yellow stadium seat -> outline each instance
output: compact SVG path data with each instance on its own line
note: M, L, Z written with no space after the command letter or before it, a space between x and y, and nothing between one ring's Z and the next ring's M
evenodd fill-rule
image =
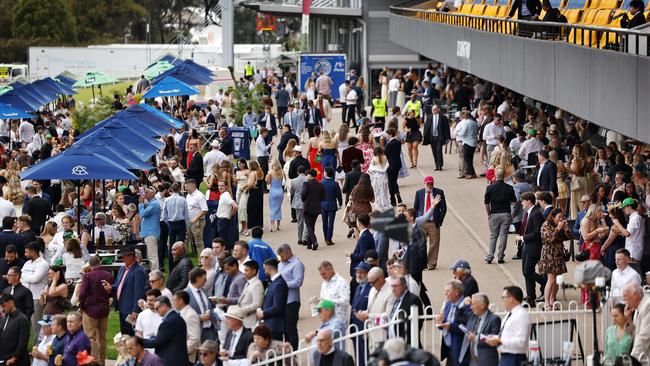
M488 5L484 12L484 16L493 17L495 17L497 14L499 7L500 6L492 5Z
M470 14L473 6L475 6L472 4L465 3L461 5L457 12L463 14Z
M567 19L567 23L571 24L574 23L578 23L580 20L583 10L584 9L579 9L575 8L577 9L561 9L560 11Z
M589 8L592 9L615 9L620 7L621 3L619 0L592 0L590 5Z
M507 17L508 13L510 10L510 6L508 5L500 5L496 15L496 17L504 18Z
M605 26L611 22L611 15L612 11L609 9L588 9L584 11L580 24L586 25ZM578 29L573 29L569 35L569 42L572 43L593 47L600 46L599 39L601 36L601 32L580 30Z
M481 4L475 4L472 9L472 10L471 14L480 16L484 15L484 13L487 7L487 5Z

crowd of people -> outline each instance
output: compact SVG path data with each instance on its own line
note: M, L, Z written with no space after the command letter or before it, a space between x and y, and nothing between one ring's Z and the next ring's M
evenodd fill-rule
M459 260L452 268L454 278L444 286L445 303L435 321L442 334L441 356L450 365L519 365L527 352L530 321L522 305L542 302L549 312L557 306L558 279L572 255L564 243L573 238L580 243L575 258L599 260L613 271L611 283L613 326L607 333L608 354L648 355L648 342L643 339L648 299L641 289L645 216L650 200L645 152L640 145L633 149L620 135L608 131L606 144L595 137L592 125L506 89L440 65L431 65L424 71L383 70L376 81L379 88L371 99L364 79L352 71L339 87L324 73L313 75L299 92L295 82L272 71L247 70L240 83L260 92L263 110L248 109L239 122L234 113L234 93L222 90L205 104L182 100L156 99L153 105L183 121L184 126L161 137L164 147L150 160L155 169L141 172L138 181L84 182L78 192L67 181L19 181L19 171L66 148L77 135L69 120L70 99L56 110L18 124L0 121L0 136L3 140L0 210L1 223L0 301L5 317L0 319L0 347L0 358L8 365L49 365L105 364L110 307L119 313L120 332L126 339L120 362L142 365L218 364L226 360L260 361L298 348L300 343L317 345L310 358L319 365L362 364L372 355L391 361L408 358L412 322L406 321L413 304L422 312L431 305L422 271L437 269L442 227L447 211L445 193L428 174L413 197L402 197L399 181L418 165L420 145L429 146L437 172L445 169L445 155L458 154L458 179L486 178L485 205L490 227L489 250L484 261L504 263L509 234L515 236L527 288L506 287L502 297L509 315L503 320L492 314L467 261ZM300 297L306 268L291 248L302 246L315 252L321 245L332 246L337 215L349 228L347 237L356 241L353 251L342 251L351 263L343 276L330 261L322 261L318 268L322 283L319 296L308 300ZM408 240L396 240L372 224L390 208L413 228ZM247 126L251 135L249 159L239 158L229 126ZM299 308L308 302L321 322L318 329L298 335ZM353 355L348 355L337 340L351 331L383 324L365 337L353 337ZM298 234L275 248L263 240L264 233L286 230L287 225ZM342 125L332 130L333 104L340 103ZM200 133L207 124L215 124L216 137ZM30 334L34 336L34 350L27 350ZM283 217L283 207L291 207L291 217ZM116 258L108 259L106 251L117 250ZM116 272L105 271L116 260ZM118 95L114 108L123 108ZM323 229L315 227L320 215ZM22 204L19 216L14 206Z

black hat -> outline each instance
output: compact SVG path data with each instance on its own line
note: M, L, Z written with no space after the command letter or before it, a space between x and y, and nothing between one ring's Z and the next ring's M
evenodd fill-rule
M2 305L8 301L14 301L14 297L9 293L2 293L0 296L0 305Z
M131 255L135 256L136 252L135 253L135 248L131 246L127 246L129 247L124 247L120 249L119 254L116 256L119 258L126 256Z

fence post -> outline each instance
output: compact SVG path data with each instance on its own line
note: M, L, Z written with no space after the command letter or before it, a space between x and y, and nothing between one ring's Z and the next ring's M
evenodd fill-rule
M419 315L420 317L419 311L417 305L412 305L410 311L410 339L411 347L415 348L419 348Z

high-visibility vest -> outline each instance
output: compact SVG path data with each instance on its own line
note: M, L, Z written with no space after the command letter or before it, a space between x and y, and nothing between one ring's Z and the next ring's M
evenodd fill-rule
M413 111L417 117L419 115L421 108L421 102L422 101L418 100L414 103L411 101L409 101L406 112L407 113L411 111Z
M248 64L247 63L244 67L245 71L245 76L253 76L254 72L254 67L252 65Z
M372 104L374 108L374 112L373 116L376 117L385 117L387 114L386 106L386 102L384 98L378 99L380 98L376 98L372 100Z

